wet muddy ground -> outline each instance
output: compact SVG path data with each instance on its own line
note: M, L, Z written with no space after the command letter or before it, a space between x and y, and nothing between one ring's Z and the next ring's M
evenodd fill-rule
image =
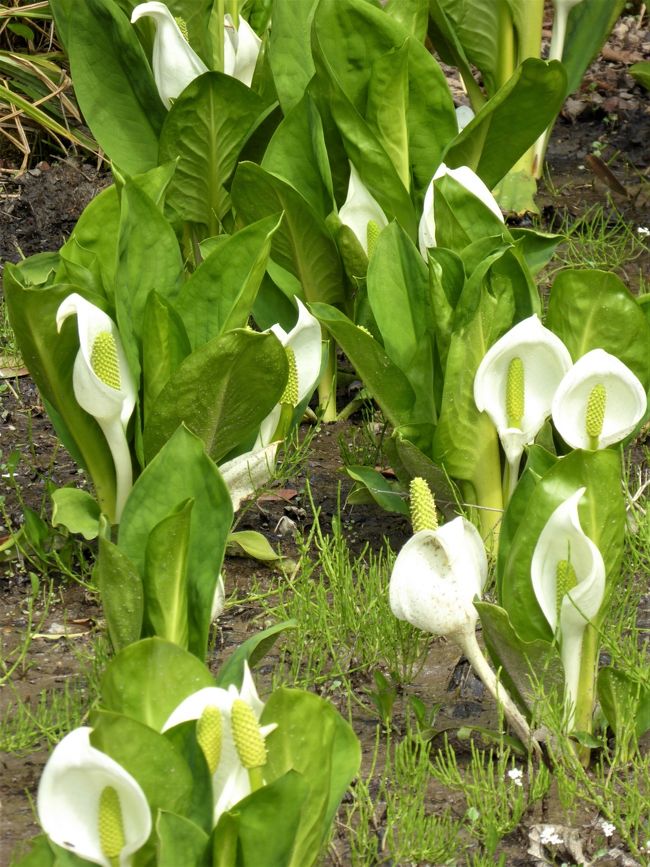
M553 231L568 226L592 207L602 207L605 221L624 221L632 235L650 226L650 100L625 71L627 63L650 57L650 32L625 18L578 93L569 102L554 131L548 156L548 172L538 197L542 224ZM44 573L39 563L10 553L0 556L0 636L3 658L18 665L0 689L0 714L19 699L35 708L42 690L86 689L92 694L106 657L101 611L95 594L54 566ZM78 469L58 444L30 378L11 368L7 347L0 344L0 544L24 523L25 507L47 515L49 486L82 481ZM65 160L49 158L18 178L6 173L0 178L0 256L4 262L58 247L69 233L85 204L108 182L107 172L73 157ZM361 422L359 415L346 423L318 429L301 472L285 484L296 493L288 499L278 496L258 502L247 511L239 528L259 529L289 557L297 555L292 535L279 535L278 521L284 516L306 533L314 518L304 484L309 481L325 531L352 484L342 472L339 439L350 441ZM436 727L453 730L469 723L488 726L495 723L495 709L452 645L436 639L411 691L429 704L440 704ZM48 753L47 739L55 743L58 732L46 730L41 741L20 754L0 753L1 842L0 867L8 867L14 846L37 832L32 805L40 772ZM386 537L397 550L409 533L405 519L389 516L370 506L343 506L343 529L356 549L367 543L376 551ZM211 665L216 668L227 653L260 626L261 606L234 604L227 609L216 630ZM278 575L250 560L229 557L225 569L228 594L237 599L244 599L254 581L271 588ZM635 291L650 289L650 242L646 248L616 262L618 272ZM368 768L375 741L377 716L356 707L352 720L364 746L364 768ZM528 834L524 825L503 842L507 865L530 865ZM68 544L59 552L62 566L78 573L80 556L86 565L81 577L88 582L91 550ZM526 822L563 821L559 805L550 796ZM465 809L448 791L432 783L428 804L433 812L443 804ZM327 865L345 865L347 855L342 838L336 833ZM270 685L273 657L261 667L261 692ZM360 694L372 685L367 675L360 675L357 683ZM37 580L42 585L32 608L27 604ZM380 811L376 817L377 835L385 832ZM595 816L585 814L580 823L587 829ZM25 658L15 651L25 642ZM335 687L326 693L337 702ZM466 744L457 744L460 753L467 750Z

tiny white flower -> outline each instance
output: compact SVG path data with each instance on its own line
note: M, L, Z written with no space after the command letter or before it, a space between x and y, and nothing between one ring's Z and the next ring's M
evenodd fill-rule
M601 823L601 829L604 835L608 838L612 836L616 830L616 826L612 823L602 819Z
M548 825L543 828L540 835L540 843L543 845L557 846L562 844L563 840L561 836L557 834L555 827L551 825Z
M639 226L637 229L637 234L643 237L647 237L650 236L650 229L647 227L643 226Z
M522 787L523 785L522 779L523 777L523 771L519 768L515 768L510 769L507 773L507 775L514 784L515 786Z

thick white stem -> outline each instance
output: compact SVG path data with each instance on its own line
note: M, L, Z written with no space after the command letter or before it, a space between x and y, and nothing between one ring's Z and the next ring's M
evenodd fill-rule
M539 744L532 735L529 725L493 672L478 644L474 631L464 633L456 633L447 637L458 644L478 676L503 710L507 720L514 732L524 744L532 749L536 754L541 755L541 749Z
M119 417L108 419L97 419L103 432L110 449L115 468L116 478L116 486L115 523L119 523L124 506L133 484L131 454L125 433Z

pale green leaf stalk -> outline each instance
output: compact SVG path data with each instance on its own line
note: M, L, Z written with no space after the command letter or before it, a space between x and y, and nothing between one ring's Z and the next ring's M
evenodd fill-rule
M98 826L100 845L102 851L112 867L119 867L119 856L125 844L125 839L121 807L118 792L111 786L107 786L101 791L99 806Z
M197 721L196 730L197 741L204 755L210 774L214 775L220 762L223 742L223 720L220 710L215 706L207 706Z
M318 394L319 404L322 414L322 421L326 423L337 421L336 402L336 377L337 371L336 352L336 348L333 341L330 337L327 341L328 349L327 363L324 370L318 385Z
M234 744L243 767L248 770L251 790L255 791L263 785L262 770L267 761L267 752L264 739L256 716L251 706L242 699L235 699L231 711L231 722Z
M217 71L224 72L224 28L225 0L215 0L210 16L209 23L209 30L212 55L212 68Z
M438 529L438 523L434 498L426 481L420 477L415 477L410 484L410 499L411 521L414 534L422 530L426 529L434 531Z

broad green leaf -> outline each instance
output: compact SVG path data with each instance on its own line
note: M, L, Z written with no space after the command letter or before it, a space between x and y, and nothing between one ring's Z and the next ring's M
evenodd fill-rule
M251 636L241 644L237 648L220 667L216 677L216 684L224 689L233 683L238 689L242 686L244 671L244 663L248 663L249 668L253 668L270 650L285 630L297 628L298 624L295 620L288 620L276 624Z
M79 533L87 540L91 540L97 537L99 528L100 510L98 503L89 492L77 488L66 487L55 490L52 494L52 526L63 526L72 533Z
M292 769L301 774L308 788L290 865L294 867L303 867L313 864L330 828L330 824L350 782L358 772L360 761L360 748L358 740L351 728L330 703L310 693L282 688L273 693L266 704L260 720L262 724L277 723L278 728L267 737L268 761L265 771L269 780L277 779Z
M182 864L194 867L207 867L211 862L207 860L209 838L205 831L188 819L170 812L160 811L156 824L156 830L159 843L158 867L178 867Z
M505 610L496 605L478 601L474 603L479 613L484 639L494 666L499 670L499 676L510 695L524 713L529 717L535 706L535 698L539 694L535 687L538 680L543 684L545 694L551 701L553 693L558 701L562 701L564 677L562 663L557 647L550 642L537 640L531 642L523 641L516 633Z
M429 0L429 17L428 36L433 46L443 62L458 69L475 112L485 103L485 97L474 77L472 66L468 59L453 22L445 10L444 0Z
M570 10L562 61L567 73L567 82L565 94L567 96L578 88L587 68L605 42L625 5L625 0L610 0L608 4L594 3L580 3Z
M439 467L423 452L403 435L402 431L398 429L388 443L393 444L396 452L394 459L391 454L391 460L398 475L406 481L418 476L425 479L435 498L437 508L450 520L456 516L458 497L447 474Z
M456 118L451 94L441 69L429 51L390 15L369 3L358 0L321 0L314 18L312 38L314 58L321 67L324 63L358 113L364 117L368 98L367 90L374 62L388 52L401 46L407 39L408 53L408 104L409 160L412 167L413 181L417 196L422 196L435 170L441 161L444 146L457 132Z
M168 729L164 733L165 738L169 740L183 756L189 767L193 778L193 784L191 800L184 811L184 817L190 820L208 834L212 831L213 823L213 801L212 776L207 765L204 752L198 743L196 734L197 726L197 720L187 720Z
M183 757L169 740L145 724L129 717L103 710L93 712L93 729L90 735L91 744L118 762L141 785L154 817L159 809L177 812L182 812L190 800L193 783L191 772Z
M61 248L60 254L69 261L88 266L94 258L98 263L107 296L111 297L114 291L115 272L117 249L117 237L120 209L116 187L112 185L100 193L86 206L69 238Z
M276 129L263 156L262 166L265 170L284 179L300 193L319 216L325 218L333 211L334 199L330 169L322 122L314 101L310 94L306 94L290 111Z
M101 510L111 517L115 512L115 472L113 462L104 436L96 421L79 406L75 399L72 383L72 372L79 346L76 322L72 319L64 323L61 334L57 334L56 315L59 304L77 288L65 284L40 287L23 285L21 268L6 262L4 270L4 292L11 325L16 337L24 361L45 402L56 411L53 419L57 432L72 455L88 472L92 480Z
M269 48L269 56L274 82L282 109L285 116L299 103L314 72L314 67L311 55L310 36L312 19L318 0L275 0L273 7L273 25L271 29Z
M82 4L77 3L65 33L65 39L76 97L85 118L99 144L108 156L130 174L136 174L154 167L158 161L158 139L166 112L158 94L150 68L135 32L128 19L113 0L86 0ZM57 7L66 7L60 0L53 0L52 4L58 21Z
M148 462L157 454L182 422L202 440L209 456L218 463L236 447L255 435L260 424L280 399L286 383L288 366L285 350L275 335L236 330L224 334L203 345L184 360L159 395L144 432L145 457Z
M153 528L185 500L193 498L188 559L189 649L202 659L206 651L212 604L233 515L230 495L213 461L206 455L202 441L182 424L170 437L136 481L124 508L118 538L118 545L133 561L140 574L144 574L146 542Z
M647 90L650 90L650 61L642 61L634 64L630 67L628 69L629 74Z
M262 562L276 562L283 559L282 555L277 553L271 546L267 538L257 531L249 530L231 532L228 538L228 554L240 552L247 556Z
M356 370L390 422L396 427L414 421L414 409L416 397L405 374L392 362L379 342L359 328L341 312L326 304L311 304L310 310L330 332L349 358Z
M122 192L116 280L116 306L117 322L131 370L137 378L140 370L140 350L145 308L149 293L154 290L170 301L178 294L183 274L183 261L174 231L152 199L132 181L128 181Z
M552 632L537 602L530 576L530 566L534 550L541 531L556 508L582 486L587 489L579 507L580 522L584 531L598 547L605 561L607 585L609 589L617 579L621 561L625 519L625 511L620 482L621 466L619 453L611 450L587 452L577 450L572 452L553 465L539 480L530 494L527 505L510 545L501 580L501 604L509 614L513 627L521 638L526 641L537 639L552 640Z
M305 298L310 301L323 301L329 303L340 303L343 299L343 272L338 251L324 221L292 186L281 178L251 163L241 163L237 170L231 192L238 219L247 224L284 211L283 221L273 237L271 254L274 261L298 278L302 286Z
M363 502L374 502L386 511L409 516L409 508L406 502L404 491L384 477L381 473L369 467L363 466L346 466L345 471L357 484L348 496L347 502L351 504ZM358 494L367 494L368 496L361 498Z
M558 234L543 232L531 229L511 227L509 231L518 248L521 252L532 276L536 275L551 259L557 246L562 240L562 236Z
M246 326L259 288L265 273L272 239L280 224L279 216L273 215L250 225L225 239L199 266L181 288L176 304L194 350L226 331Z
M529 58L520 65L513 76L485 105L476 116L449 144L444 154L444 162L451 167L466 165L473 169L491 190L537 139L558 114L564 101L566 77L562 65L557 61L550 62Z
M144 397L144 411L145 423L149 419L158 396L172 375L191 351L190 343L182 321L175 308L162 296L152 289L147 298L143 315L142 338L142 354Z
M205 226L209 235L219 233L220 222L229 208L229 200L224 185L234 169L240 152L246 141L262 118L265 110L264 104L252 90L231 76L216 72L207 72L193 81L174 103L165 120L160 137L159 162L178 159L177 169L167 196L168 205L184 220Z
M298 867L293 855L295 838L303 822L305 800L309 792L308 784L298 773L290 770L280 778L262 787L238 803L228 813L223 814L214 832L215 864L219 867L234 867L239 864L273 867ZM300 862L300 867L310 867L318 859L319 853L317 849L304 854L304 860ZM227 859L226 852L234 845L240 857L236 861ZM236 834L236 842L231 838Z
M159 731L175 708L187 697L198 690L216 685L214 679L204 664L192 654L173 644L158 638L149 638L133 644L121 651L108 663L101 681L100 696L100 706L109 711L127 716Z
M99 555L93 570L93 579L99 590L109 634L113 648L117 651L137 641L142 635L144 604L143 586L141 577L131 560L112 542L100 536L99 543Z
M429 13L428 6L428 0L388 0L384 8L387 14L395 19L408 33L416 38L419 42L424 42L427 32L427 26Z
M546 325L562 339L575 361L592 349L601 348L622 360L637 375L646 390L650 384L650 325L636 299L616 275L605 271L582 269L569 269L561 272L556 278L552 287Z
M193 500L189 499L161 521L152 529L146 542L145 565L143 577L146 627L151 634L177 644L184 649L188 649L189 635L188 612L188 577L187 573L190 527Z
M16 867L56 867L56 856L50 845L48 838L44 834L40 834L36 837L32 838L29 842L30 848L29 852L16 863Z
M484 85L489 95L495 94L499 87L499 65L503 60L502 55L506 48L502 41L502 25L505 30L512 29L512 20L507 10L507 4L499 0L465 0L462 5L454 0L433 0L430 4L435 21L440 19L440 13L434 14L433 7L438 6L453 29L454 36L459 42L468 61L481 71ZM505 22L500 22L500 13L504 14Z
M408 43L406 39L402 45L377 58L373 64L368 90L368 98L365 117L389 156L405 189L409 190L411 169L409 163L407 118L408 108Z

